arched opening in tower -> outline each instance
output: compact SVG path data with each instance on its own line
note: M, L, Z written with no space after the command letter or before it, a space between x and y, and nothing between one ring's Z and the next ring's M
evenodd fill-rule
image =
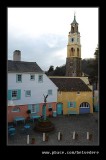
M72 33L74 33L74 27L73 25L71 31L72 29Z
M77 55L79 58L79 48L77 48Z
M75 49L73 48L71 48L70 56L74 56L74 53Z

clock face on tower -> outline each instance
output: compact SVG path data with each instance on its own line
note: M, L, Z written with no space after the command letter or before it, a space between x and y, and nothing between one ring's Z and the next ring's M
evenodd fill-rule
M70 42L74 42L74 38L70 38Z

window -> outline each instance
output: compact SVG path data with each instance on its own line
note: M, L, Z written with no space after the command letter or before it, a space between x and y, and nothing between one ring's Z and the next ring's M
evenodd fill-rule
M68 108L75 108L76 106L76 102L68 102Z
M74 56L75 49L73 48L71 48L70 53L71 51L70 55L73 56Z
M22 82L22 75L21 74L17 74L16 77L16 82Z
M77 48L77 55L79 58L79 48Z
M78 96L80 93L80 91L77 91Z
M48 111L52 111L52 104L48 104Z
M71 29L72 33L74 33L74 27L73 25Z
M38 82L43 82L43 75L39 75L38 78Z
M35 80L35 75L30 75L30 80Z
M89 108L90 107L89 103L85 102L84 102L80 104L80 108Z
M52 90L48 90L48 95L52 95Z
M30 97L31 95L31 90L26 90L25 95L26 97Z
M32 113L38 113L39 111L39 104L34 104L30 105L31 114Z
M52 104L48 104L48 109L51 108L52 108Z
M74 52L74 50L75 49L71 48L71 52Z
M18 93L18 91L16 90L12 90L12 99L17 99Z
M31 111L31 113L36 113L36 109L34 104L32 104Z
M8 100L14 100L21 99L21 90L19 89L15 89L13 90L8 90Z
M20 108L17 106L15 106L12 110L12 112L20 112Z

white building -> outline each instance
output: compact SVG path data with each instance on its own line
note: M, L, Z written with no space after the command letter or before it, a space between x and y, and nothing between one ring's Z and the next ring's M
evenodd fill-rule
M36 113L37 111L40 116L42 113L42 106L44 102L44 96L48 95L47 100L47 106L52 108L54 110L56 109L57 95L57 89L58 89L55 84L51 81L37 64L36 62L28 62L20 61L21 58L20 53L21 55L20 51L16 50L14 53L14 60L8 60L8 121L13 121L14 116L19 115L26 117L26 110L28 110L30 108L31 111ZM11 101L14 104L12 105L11 106Z

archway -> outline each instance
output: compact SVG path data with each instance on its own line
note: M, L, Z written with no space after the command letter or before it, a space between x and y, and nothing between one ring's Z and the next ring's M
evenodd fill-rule
M79 110L79 114L90 113L90 104L88 102L84 102L80 104Z

